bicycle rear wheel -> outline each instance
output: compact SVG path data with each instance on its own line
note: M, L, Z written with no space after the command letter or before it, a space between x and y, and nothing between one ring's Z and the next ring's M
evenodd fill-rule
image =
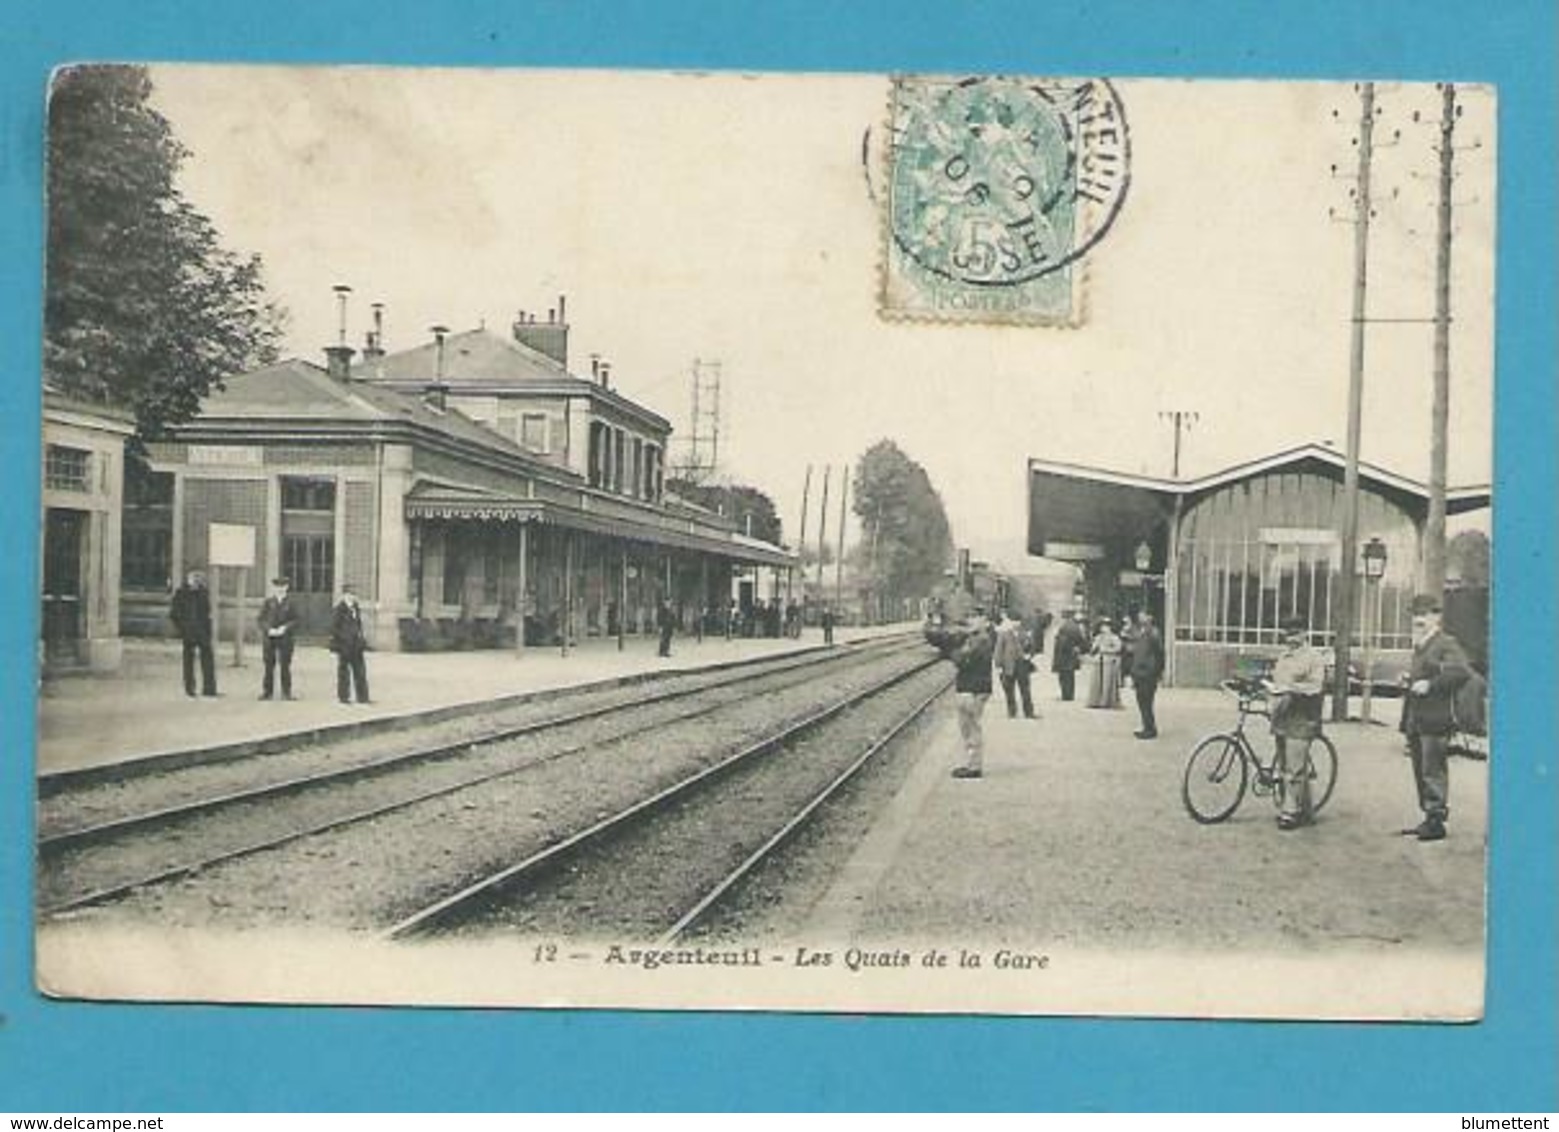
M1232 735L1220 734L1205 738L1194 748L1186 764L1182 787L1182 799L1189 814L1199 823L1210 824L1222 821L1231 815L1241 802L1247 786L1248 770L1241 744Z
M1322 734L1312 742L1309 754L1312 770L1310 782L1310 811L1312 815L1319 812L1331 796L1336 783L1338 762L1336 750L1329 738Z

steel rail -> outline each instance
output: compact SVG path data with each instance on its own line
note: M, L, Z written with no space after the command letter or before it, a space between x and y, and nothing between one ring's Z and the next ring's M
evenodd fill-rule
M844 698L692 775L502 869L488 875L396 922L381 933L381 939L398 940L431 932L484 905L507 888L555 866L580 851L595 844L704 787L738 768L791 742L869 698L941 662L939 656L898 672Z
M588 721L623 711L716 691L834 660L851 660L866 655L877 655L875 642L856 651L777 663L758 672L745 671L734 677L646 695L553 716L359 763L252 787L39 836L36 847L41 858L111 839L146 828L156 828L182 819L203 816L224 808L299 793L320 787L342 785L384 773L472 753L479 748ZM891 655L892 649L883 648L882 653Z
M556 750L517 766L494 771L389 802L339 815L195 860L185 862L38 907L39 917L55 917L126 896L139 889L189 876L211 867L378 817L483 784L530 771L549 762L628 737L619 735L615 739L582 743ZM728 700L693 708L653 724L651 729L673 726L742 702ZM726 681L716 685L705 685L696 691L721 690L743 681ZM771 670L743 679L756 679L776 673ZM797 665L779 669L781 673L807 666ZM663 699L679 698L685 693L680 692ZM785 687L796 687L808 681L802 680Z
M706 916L732 889L787 842L844 786L952 686L951 677L937 690L917 704L885 734L873 742L776 832L707 893L655 942L658 947L669 946Z

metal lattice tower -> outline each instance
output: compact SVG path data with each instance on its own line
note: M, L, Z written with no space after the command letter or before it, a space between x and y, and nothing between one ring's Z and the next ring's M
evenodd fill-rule
M701 482L709 477L717 467L720 429L720 393L722 366L720 361L694 358L692 370L690 427L683 459L679 467L680 476L692 482Z

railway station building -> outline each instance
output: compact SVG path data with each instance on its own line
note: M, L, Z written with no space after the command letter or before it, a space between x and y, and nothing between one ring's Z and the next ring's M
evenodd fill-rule
M126 632L162 632L171 584L188 568L214 566L212 531L247 527L254 547L246 570L222 567L216 583L227 637L237 585L242 584L242 622L251 627L270 577L287 576L308 636L327 632L331 607L345 584L355 587L377 649L434 650L572 643L588 637L652 633L660 600L668 597L689 632L704 609L722 612L745 580L762 577L771 593L797 562L790 550L741 535L729 520L668 494L664 480L670 422L612 389L602 369L587 381L568 372L567 325L559 308L543 323L522 314L506 336L486 329L435 333L434 340L397 354L384 353L378 320L361 354L344 344L327 348L325 366L295 359L230 378L206 399L198 416L149 448L154 476L125 508L126 545L137 549L124 568Z
M1181 686L1211 686L1232 673L1246 656L1272 656L1280 646L1279 623L1289 615L1306 618L1312 644L1332 644L1333 603L1340 571L1345 457L1328 447L1311 443L1193 479L1166 479L1035 459L1029 461L1028 552L1075 564L1083 574L1078 602L1088 614L1117 615L1141 608L1153 614L1165 633L1170 679ZM1370 646L1389 663L1400 665L1411 648L1409 603L1422 577L1423 538L1429 500L1428 487L1389 470L1359 463L1359 560L1349 565L1357 573L1354 646ZM1490 490L1487 485L1448 490L1446 508L1451 516L1489 507ZM1361 548L1376 539L1385 553L1384 575L1366 584Z
M121 516L123 503L125 442L135 431L135 420L127 413L74 399L45 383L43 395L42 450L41 641L42 665L45 672L82 668L103 671L119 668L122 652L120 629Z

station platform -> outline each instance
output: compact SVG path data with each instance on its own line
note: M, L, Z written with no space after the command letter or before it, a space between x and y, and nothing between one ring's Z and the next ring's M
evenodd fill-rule
M217 698L186 697L182 685L180 645L173 641L126 640L122 669L109 675L80 674L52 678L42 682L39 699L37 774L40 780L58 782L111 775L116 765L154 759L172 763L198 761L220 749L271 747L368 728L389 728L438 716L476 704L583 685L639 678L648 673L682 671L824 647L821 629L807 628L799 638L676 637L670 658L658 658L655 637L630 637L620 651L615 638L586 640L563 656L559 647L431 653L369 653L367 665L372 703L343 705L335 699L336 661L324 646L298 646L293 657L293 701L259 701L263 668L257 651L248 651L243 667L233 667L230 651L217 653ZM835 629L836 646L915 629L915 624Z
M1009 719L999 687L984 712L984 776L977 780L950 777L964 757L953 703L938 704L923 748L898 791L812 912L802 937L880 945L916 934L928 940L1043 941L1046 947L1107 955L1117 948L1302 953L1427 951L1462 955L1481 978L1489 762L1452 757L1450 837L1427 844L1401 833L1421 820L1394 702L1375 704L1374 722L1327 723L1340 763L1335 793L1312 826L1280 832L1272 799L1247 793L1235 815L1221 824L1200 825L1184 810L1180 790L1187 757L1200 737L1232 728L1237 716L1233 700L1216 690L1161 688L1157 699L1158 739L1137 740L1138 715L1128 687L1122 709L1096 709L1061 700L1046 673L1033 684L1040 720ZM1250 719L1246 729L1262 758L1270 758L1272 739L1265 719Z

